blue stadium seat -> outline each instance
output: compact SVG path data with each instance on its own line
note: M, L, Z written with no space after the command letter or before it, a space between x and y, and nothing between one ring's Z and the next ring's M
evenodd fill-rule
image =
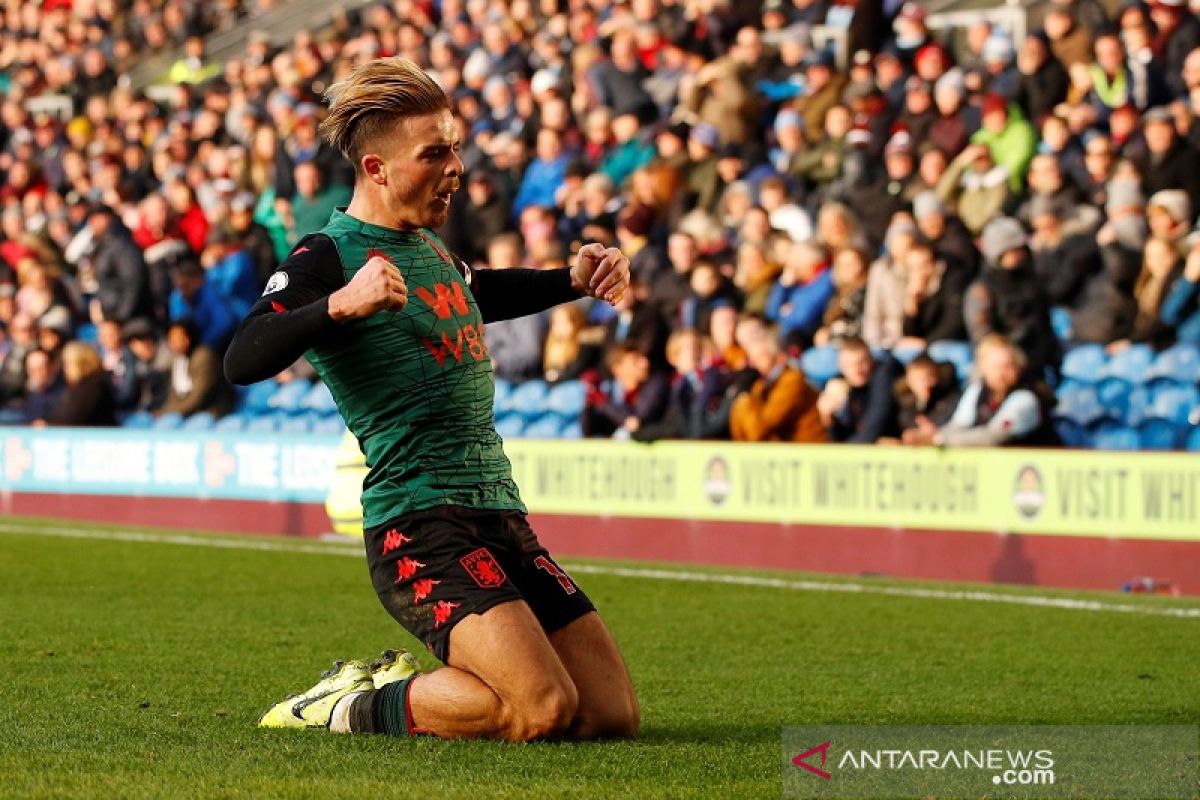
M154 417L149 411L138 411L132 413L123 420L122 427L133 429L148 429L154 426Z
M241 408L254 413L261 413L270 410L270 400L278 388L278 384L273 380L266 380L251 385L241 390Z
M324 417L313 423L312 428L312 434L340 436L345 428L343 420L339 417Z
M892 356L905 365L906 365L923 352L925 348L915 347L907 347L905 348L894 348L891 352Z
M1168 420L1159 418L1151 418L1144 421L1138 428L1140 447L1147 450L1174 450L1180 448L1184 443L1186 429Z
M581 380L563 382L550 388L545 403L545 409L564 418L575 418L582 412L586 397L586 386Z
M1057 339L1061 342L1070 342L1073 338L1073 323L1069 309L1062 307L1056 306L1051 309L1051 325Z
M215 418L210 412L202 411L193 414L185 419L180 426L180 430L193 431L207 431L213 428L215 424Z
M98 332L96 324L86 323L77 328L75 332L75 339L91 344L96 344L98 340Z
M566 422L558 432L558 438L565 439L581 439L583 436L580 420L576 419Z
M308 434L311 429L311 423L308 415L296 415L278 420L278 431L282 434Z
M183 418L178 412L170 412L161 415L154 420L153 425L153 429L164 430L175 430L180 428L183 422Z
M493 405L494 411L500 409L502 405L507 399L511 391L511 385L506 379L496 378L494 386L494 401Z
M521 415L515 413L506 415L496 421L496 429L502 438L517 438L521 437L525 422Z
M535 420L525 427L522 433L522 437L538 439L557 439L562 425L561 419L557 415L547 413Z
M257 434L270 434L278 432L279 420L273 415L260 415L252 418L247 421L244 429L246 433Z
M1195 384L1200 381L1200 348L1193 344L1179 343L1161 352L1154 361L1147 373L1146 377L1148 381L1165 380L1183 384Z
M1073 348L1066 353L1062 361L1061 374L1063 378L1085 383L1094 383L1101 379L1101 374L1109 359L1103 347L1098 344L1082 344Z
M1178 425L1184 425L1193 424L1200 421L1193 418L1200 403L1200 391L1195 386L1175 384L1169 384L1156 389L1149 411L1149 415L1156 418L1170 421Z
M294 380L281 386L269 399L268 406L273 409L286 412L292 412L298 410L304 400L311 390L311 384L303 380Z
M1057 396L1058 401L1054 411L1054 416L1070 420L1078 425L1087 426L1105 418L1108 414L1100 401L1096 391L1093 387L1076 384L1059 392Z
M946 340L933 342L930 344L927 351L930 357L936 361L954 364L960 382L965 382L970 378L973 362L973 352L969 342Z
M337 406L332 394L324 382L317 380L299 404L301 408L320 413L337 412Z
M545 408L548 395L548 391L546 383L540 380L530 380L522 383L512 390L502 407L507 414L519 414L528 419L533 419L539 416Z
M1189 451L1200 452L1200 426L1192 428L1186 439L1186 447Z
M1150 405L1150 394L1144 386L1135 386L1122 379L1116 378L1102 378L1094 387L1101 405L1107 416L1122 421L1127 425L1136 427L1144 418ZM1067 381L1059 391L1073 391L1072 387L1077 387L1086 385L1073 381Z
M1145 383L1150 366L1154 359L1154 352L1148 345L1140 344L1135 344L1110 358L1100 377L1111 377L1120 378L1134 385Z
M1054 420L1054 427L1065 446L1075 448L1086 448L1092 445L1090 433L1086 427L1066 418L1059 417Z
M835 347L811 347L800 356L800 369L811 384L819 390L831 379L840 375L837 363L837 351Z
M1114 421L1103 421L1092 429L1092 444L1096 449L1128 451L1140 449L1140 438L1137 430L1123 425Z
M247 422L247 418L239 413L227 415L218 420L214 426L214 431L224 433L239 433L246 429Z

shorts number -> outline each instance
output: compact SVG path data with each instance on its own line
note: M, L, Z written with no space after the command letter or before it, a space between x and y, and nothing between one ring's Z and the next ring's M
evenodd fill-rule
M556 578L563 589L568 594L574 594L577 590L571 579L554 563L544 556L539 555L535 558L534 563L537 568L544 570L551 575Z

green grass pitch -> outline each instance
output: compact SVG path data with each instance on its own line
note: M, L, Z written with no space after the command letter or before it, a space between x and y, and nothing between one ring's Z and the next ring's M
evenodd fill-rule
M169 543L47 536L38 531L101 528L0 519L0 797L186 797L441 798L778 797L781 724L1092 723L1194 723L1200 719L1200 619L897 596L838 593L582 573L577 577L609 622L630 664L643 706L643 736L631 742L515 744L338 736L321 732L259 731L254 724L261 711L288 692L307 688L335 657L371 657L386 647L414 645L376 603L362 561L333 546L309 545L310 552L237 549ZM1200 607L1196 600L1039 592L1146 606ZM871 585L914 585L870 579Z

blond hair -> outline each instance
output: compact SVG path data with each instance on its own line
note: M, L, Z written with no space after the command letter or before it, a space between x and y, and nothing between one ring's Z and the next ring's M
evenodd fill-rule
M378 138L390 133L394 123L406 118L434 113L449 108L449 100L440 86L413 61L399 57L374 60L356 67L346 79L330 86L325 95L329 105L329 114L320 124L319 131L323 138L355 164L356 170L361 171L361 158Z
M102 364L99 354L91 345L80 341L71 341L64 346L62 356L64 375L72 383L76 383L102 370Z

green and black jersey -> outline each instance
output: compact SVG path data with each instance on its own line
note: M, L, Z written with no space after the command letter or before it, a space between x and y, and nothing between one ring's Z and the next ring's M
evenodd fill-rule
M436 236L424 230L409 232L368 224L337 210L323 230L302 240L269 281L265 293L238 330L226 358L226 372L232 382L248 383L272 377L304 353L332 392L344 420L358 440L370 470L363 489L364 526L372 528L402 514L443 505L524 510L493 419L493 374L484 334L484 323L533 313L579 296L572 288L568 270L472 270L452 256ZM328 317L328 296L343 286L373 256L382 256L399 268L407 284L409 300L405 309L339 325Z

